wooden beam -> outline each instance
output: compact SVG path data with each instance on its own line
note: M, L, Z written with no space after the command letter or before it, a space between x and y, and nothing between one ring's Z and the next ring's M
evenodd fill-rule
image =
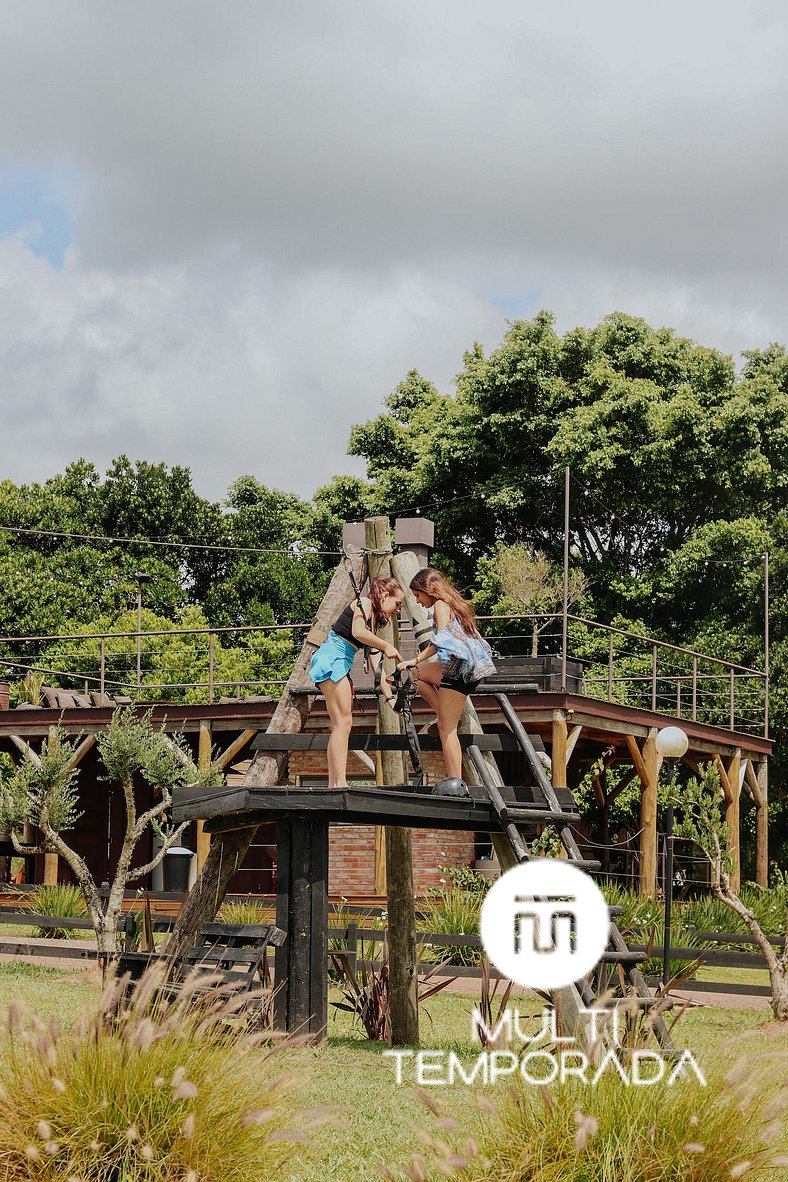
M753 800L757 806L763 801L761 790L751 758L744 761L745 778Z
M212 729L210 720L202 719L200 723L198 746L198 765L201 771L205 771L210 768L212 757ZM211 840L211 835L206 833L203 820L197 822L197 871L200 873L207 859L210 850Z
M582 725L574 725L568 739L566 749L566 754L567 764L571 759L576 745L582 731Z
M98 734L91 734L84 738L80 744L76 748L68 766L72 769L79 765L85 756L96 744L98 738Z
M726 806L732 802L734 797L727 769L720 755L717 753L714 758L714 762L719 776L725 802Z
M41 768L41 761L39 756L27 742L17 734L9 734L7 737L20 752L24 756L30 759L34 766Z
M247 744L253 740L258 734L258 728L246 728L219 756L217 762L222 770L232 763L235 758Z
M616 786L607 796L607 803L611 805L618 797L629 785L636 776L636 772L634 768L630 768L625 774Z
M626 735L626 740L632 759L635 772L640 780L644 785L648 778L648 774L645 763L634 737L630 735Z

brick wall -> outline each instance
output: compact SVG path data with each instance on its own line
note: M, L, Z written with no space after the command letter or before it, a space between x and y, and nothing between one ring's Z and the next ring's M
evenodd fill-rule
M373 894L375 889L375 827L371 825L338 825L331 825L329 840L329 892L340 895ZM441 877L439 867L469 865L475 856L473 832L420 829L413 829L413 856L414 890L421 893L439 884ZM327 777L325 752L293 752L290 762L290 778L300 777L307 784L311 777ZM428 783L434 783L445 776L445 767L440 753L423 753L422 760ZM349 780L364 779L369 782L374 778L354 754L350 753L348 763Z

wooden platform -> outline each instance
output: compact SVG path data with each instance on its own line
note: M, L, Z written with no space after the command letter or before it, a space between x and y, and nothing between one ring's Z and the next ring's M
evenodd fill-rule
M221 789L181 788L174 791L173 815L176 822L198 819L207 820L206 831L220 832L272 821L318 819L334 822L466 830L484 832L500 830L499 819L482 788L470 787L471 798L433 796L428 786L417 790L404 785L383 788L356 786L340 789L290 787L265 788L235 787ZM501 794L517 813L525 812L522 823L542 824L551 822L578 823L579 815L571 810L572 798L568 790L557 794L568 811L558 814L550 812L536 787L510 787L501 788Z

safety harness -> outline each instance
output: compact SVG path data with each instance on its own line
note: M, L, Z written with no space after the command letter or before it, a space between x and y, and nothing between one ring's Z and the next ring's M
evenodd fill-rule
M418 693L417 688L409 670L396 669L392 678L394 697L390 702L392 710L402 716L413 772L410 780L413 787L421 787L424 783L424 770L420 760L421 750L412 712L412 699ZM376 692L379 692L382 661L376 670L375 683Z

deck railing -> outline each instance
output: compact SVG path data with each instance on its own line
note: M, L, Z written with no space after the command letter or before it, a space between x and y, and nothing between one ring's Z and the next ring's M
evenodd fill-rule
M60 687L78 692L130 696L136 700L178 700L213 703L218 695L275 694L285 682L310 623L281 624L0 637L0 677L18 681L35 672ZM582 665L582 691L588 696L743 733L769 735L769 690L767 670L568 613L479 616L480 627L499 655L523 655L536 647L539 655L551 657L564 689L573 660Z

